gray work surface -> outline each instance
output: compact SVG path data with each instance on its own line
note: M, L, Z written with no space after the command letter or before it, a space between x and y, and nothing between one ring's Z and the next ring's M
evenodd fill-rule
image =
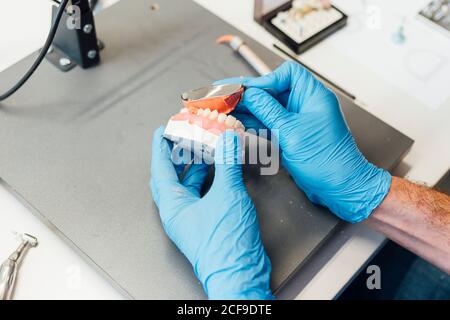
M46 60L22 89L14 96L0 105L0 176L4 183L53 229L78 250L127 296L134 298L204 298L204 294L188 263L164 233L148 187L152 132L181 108L180 93L225 77L254 74L253 70L227 47L215 45L215 38L226 33L240 34L272 68L281 63L281 59L194 3L183 0L168 0L161 2L159 11L150 11L148 0L120 1L96 17L98 36L105 43L100 66L87 70L78 67L64 74ZM333 230L339 221L322 208L314 207L297 188L284 170L273 176L260 176L255 167L246 167L246 183L258 211L263 241L273 264L272 287L277 290ZM412 145L411 140L341 97L342 106L348 122L364 154L373 162L385 168L392 168ZM32 55L0 74L2 90L15 82L31 64L37 54Z

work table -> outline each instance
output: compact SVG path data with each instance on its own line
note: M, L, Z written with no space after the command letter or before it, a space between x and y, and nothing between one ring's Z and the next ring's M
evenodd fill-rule
M435 110L430 108L385 82L375 73L345 56L330 41L326 40L300 56L300 60L355 95L365 109L415 140L414 146L395 173L433 186L447 170L450 163L450 149L448 145L450 130L448 123L450 116L450 100ZM0 185L0 216L4 222L0 227L0 252L2 261L18 244L18 240L14 238L10 231L26 232L36 235L40 241L40 246L30 251L25 259L21 270L15 298L20 299L119 299L123 297L85 261L58 237L57 230L51 230L45 225L4 188ZM383 236L370 230L363 224L352 226L345 225L324 248L320 249L280 293L279 298L317 299L333 299L339 293L377 251L385 240ZM4 69L40 47L44 41L49 23L49 6L47 0L35 1L25 13L20 10L23 0L0 4L0 12L11 12L0 23L2 30L15 30L7 35L0 45L0 70ZM229 0L225 1L197 0L197 2L226 21L255 39L271 50L275 50L272 45L279 42L253 21L252 1ZM403 1L415 13L425 1Z

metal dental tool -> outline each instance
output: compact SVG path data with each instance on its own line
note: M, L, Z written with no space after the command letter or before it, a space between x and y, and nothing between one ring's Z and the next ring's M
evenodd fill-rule
M18 270L25 254L27 250L31 247L35 247L39 244L37 238L31 235L25 233L21 237L22 242L18 248L10 255L8 259L4 261L0 268L0 300L10 300L12 297L17 277Z
M233 35L225 35L220 37L215 41L219 44L229 44L233 50L239 53L260 75L266 75L272 71L270 67L268 67L266 63L260 59L252 49L247 45L245 43L239 36Z
M222 85L212 85L196 89L183 93L181 97L182 98L182 102L186 108L201 109L207 109L216 110L219 112L228 114L234 109L241 98L244 88L239 84L224 84Z

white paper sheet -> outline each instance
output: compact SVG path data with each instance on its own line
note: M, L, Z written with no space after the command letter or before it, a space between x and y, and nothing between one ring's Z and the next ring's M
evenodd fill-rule
M418 12L428 1L411 1L409 6L402 6L395 1L375 0L370 1L358 0L341 0L332 2L349 16L348 25L341 31L329 38L331 43L351 59L373 70L387 82L403 90L420 101L428 107L437 110L450 96L450 38L431 27L419 17ZM398 29L404 20L405 42L401 44L393 42L393 35Z

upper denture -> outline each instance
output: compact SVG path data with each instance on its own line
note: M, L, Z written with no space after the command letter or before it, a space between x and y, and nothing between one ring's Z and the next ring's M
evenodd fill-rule
M183 108L179 113L171 117L171 120L176 121L187 121L192 124L196 125L215 134L219 135L228 129L240 130L244 130L244 127L241 122L234 117L230 115L219 113L215 110L211 111L210 109L202 109L194 110Z

